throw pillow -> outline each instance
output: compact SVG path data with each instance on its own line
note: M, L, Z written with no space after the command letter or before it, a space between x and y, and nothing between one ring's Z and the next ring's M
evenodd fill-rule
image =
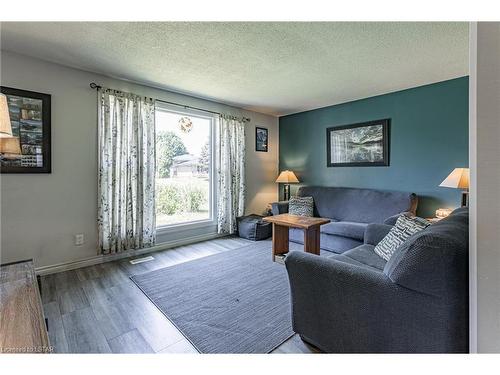
M289 201L289 208L288 213L294 215L304 216L308 216L313 217L313 208L314 206L313 197L291 197Z
M394 226L384 238L378 243L374 249L375 253L387 261L389 260L398 247L414 234L426 228L430 223L425 219L418 217L413 217L406 215L401 215L397 220Z

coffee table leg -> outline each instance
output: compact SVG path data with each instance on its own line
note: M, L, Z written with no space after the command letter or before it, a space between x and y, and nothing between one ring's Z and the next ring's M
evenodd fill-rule
M304 251L310 253L317 255L321 254L320 253L320 233L319 226L317 226L304 231Z
M288 253L289 249L289 227L283 226L273 223L272 251L272 260L275 261L275 256Z

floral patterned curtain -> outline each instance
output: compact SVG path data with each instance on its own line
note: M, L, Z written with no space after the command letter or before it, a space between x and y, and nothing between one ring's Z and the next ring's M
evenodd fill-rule
M218 210L217 215L218 233L231 234L237 232L237 226L236 217L244 215L245 191L245 128L243 120L229 116L221 115L218 123L217 140L218 162L217 168L218 184Z
M99 249L102 254L115 253L130 249L138 249L152 246L155 242L155 201L154 197L155 155L155 108L153 100L135 95L102 88L98 90L98 221Z

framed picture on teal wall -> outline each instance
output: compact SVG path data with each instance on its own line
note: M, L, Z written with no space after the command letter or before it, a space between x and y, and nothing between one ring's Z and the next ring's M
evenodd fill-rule
M389 127L390 119L382 119L382 120L332 127L327 128L327 167L333 167L374 166L389 166Z

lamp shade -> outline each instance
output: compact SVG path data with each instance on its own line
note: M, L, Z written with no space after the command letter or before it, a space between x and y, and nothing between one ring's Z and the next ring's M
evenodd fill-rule
M0 94L0 134L12 136L12 132L10 119L8 106L6 97L4 94Z
M0 153L7 154L21 154L19 138L12 135L12 129L10 119L6 95L0 93Z
M282 171L276 180L277 183L298 183L299 181L294 172L287 170L283 171Z
M12 155L17 155L21 154L19 139L18 137L1 137L0 135L0 152L1 154Z
M452 188L463 189L465 190L469 188L469 168L455 168L446 178L439 186Z

